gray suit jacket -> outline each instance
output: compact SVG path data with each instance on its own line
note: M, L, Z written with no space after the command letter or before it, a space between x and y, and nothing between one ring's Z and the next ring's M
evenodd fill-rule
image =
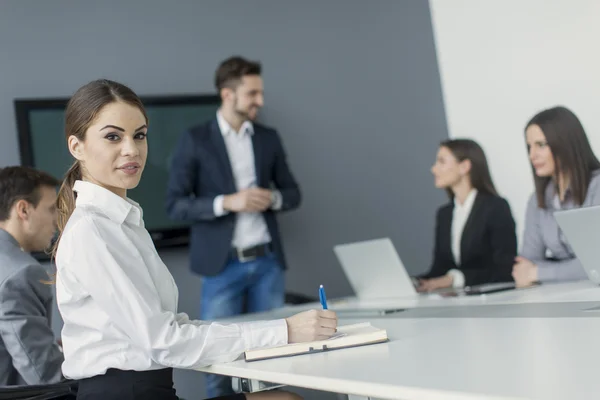
M0 229L0 386L51 383L62 380L61 367L63 357L52 331L50 321L53 296L51 286L39 281L49 279L48 273L31 255L21 250L17 241L5 230Z

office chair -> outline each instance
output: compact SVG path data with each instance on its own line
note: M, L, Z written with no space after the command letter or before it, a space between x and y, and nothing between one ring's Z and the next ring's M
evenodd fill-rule
M0 400L75 400L77 392L78 382L70 380L52 384L13 386L0 387Z

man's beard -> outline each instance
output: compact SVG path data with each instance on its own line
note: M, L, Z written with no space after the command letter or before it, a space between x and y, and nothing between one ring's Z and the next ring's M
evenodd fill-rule
M251 121L257 120L256 119L258 115L258 110L261 108L256 105L250 105L248 109L256 108L256 111L253 116L247 111L239 108L237 98L234 105L234 111L241 119Z

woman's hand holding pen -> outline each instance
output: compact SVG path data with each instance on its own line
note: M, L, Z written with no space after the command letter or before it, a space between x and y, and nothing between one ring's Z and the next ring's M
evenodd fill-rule
M327 339L336 333L337 323L337 316L334 311L326 310L310 310L295 315L286 319L288 330L288 343L294 343L307 342Z

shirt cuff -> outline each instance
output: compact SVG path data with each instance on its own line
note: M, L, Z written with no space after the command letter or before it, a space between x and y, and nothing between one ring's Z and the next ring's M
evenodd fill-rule
M281 346L288 343L288 329L286 319L278 319L280 320L264 321L239 324L242 326L242 334L244 339L246 350L260 348Z
M218 195L220 196L216 196L213 202L213 211L215 215L215 216L219 217L224 215L228 213L225 209L224 211L223 205L224 195Z
M281 192L278 190L272 190L272 200L271 207L269 207L273 210L281 210L283 201Z
M452 287L458 289L464 288L465 284L465 277L463 272L457 269L451 269L446 273L454 278L453 279Z

